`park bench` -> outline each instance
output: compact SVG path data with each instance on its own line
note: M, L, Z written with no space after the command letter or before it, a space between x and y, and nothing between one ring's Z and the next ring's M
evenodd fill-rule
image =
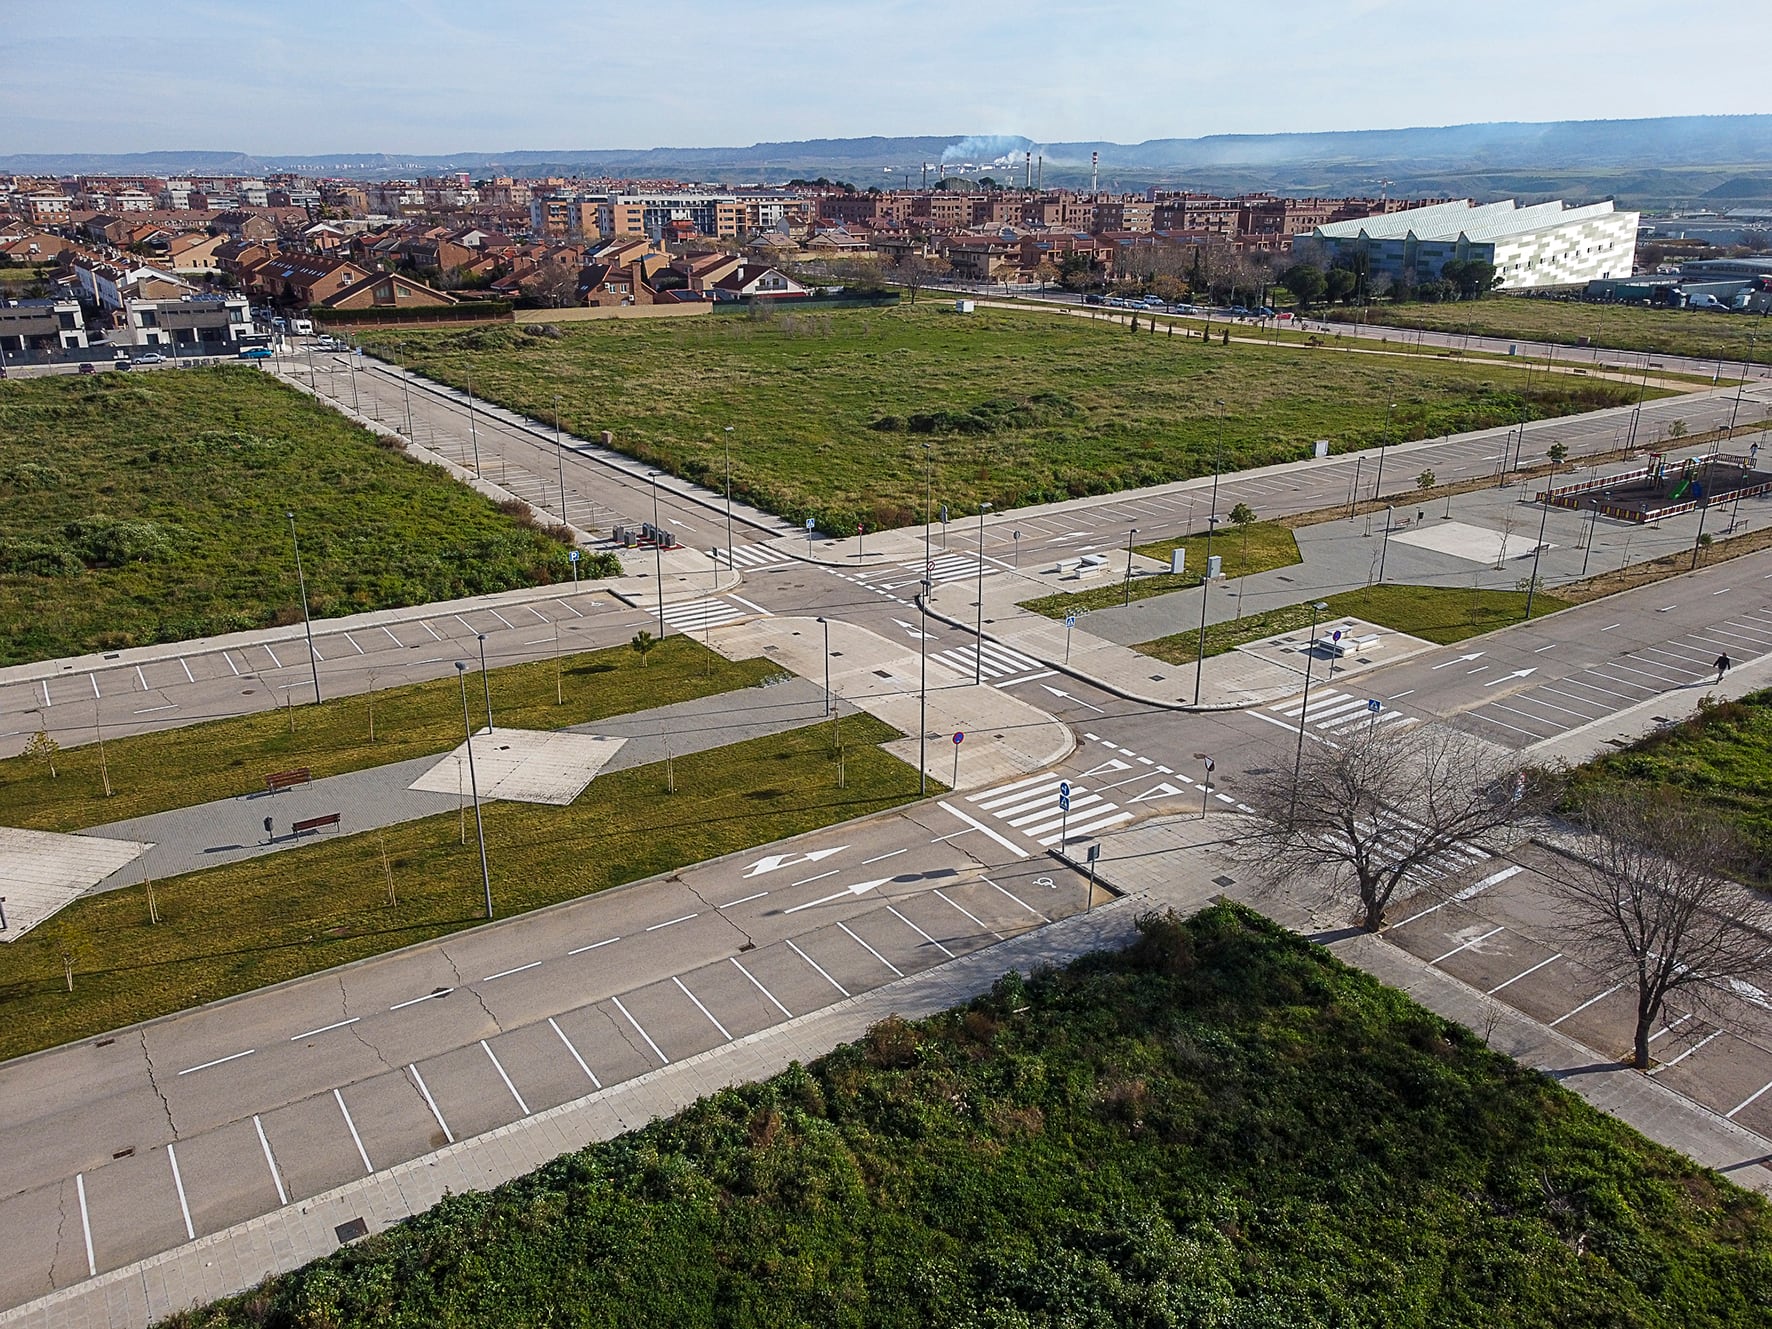
M292 825L292 835L297 835L329 826L335 829L340 829L341 815L338 811L323 815L296 821Z
M265 778L268 792L274 795L282 790L312 782L311 770L305 767L280 772L268 773Z

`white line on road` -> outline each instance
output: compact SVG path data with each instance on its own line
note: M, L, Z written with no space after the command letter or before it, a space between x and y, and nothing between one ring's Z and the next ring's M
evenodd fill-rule
M903 971L896 966L840 920L836 926L863 948L897 977L903 977Z
M714 907L718 909L723 910L730 908L762 898L770 893L767 891L761 891Z
M494 609L489 608L487 612L489 612L509 629L514 628L512 624Z
M433 638L434 641L442 641L443 639L424 619L416 620L419 626L423 627Z
M407 1068L422 1097L443 1131L447 1141L453 1145L455 1138L417 1068L415 1062Z
M361 656L367 654L358 643L357 644L349 632L342 634L344 638L357 652Z
M187 676L187 681L191 683L195 681L187 661L181 655L179 662Z
M611 997L611 1001L633 1027L639 1033L663 1064L669 1064L669 1059L662 1051L650 1036L628 1010L618 997Z
M396 646L404 647L406 645L385 625L381 625L381 629L385 634L389 636Z
M258 1114L253 1114L252 1118L263 1153L277 1192L281 1205L288 1205L288 1196L265 1132Z
M945 801L939 801L938 806L947 811L970 827L981 832L991 839L1012 852L1019 858L1026 858L1030 855L1018 846L983 823L971 817Z
M181 1076L190 1074L232 1061L252 1054L256 1049L249 1049L178 1071L177 1075Z
M1652 1069L1649 1074L1655 1074L1678 1064L1716 1038L1720 1036L1727 1031L1721 1029L1717 1029L1670 1060Z
M1050 921L1047 917L1012 893L986 876L980 879L1021 908L1032 914L1043 923Z
M698 913L691 913L648 926L644 931L649 932L671 926L684 921L688 921L698 916Z
M732 1041L732 1036L726 1028L702 1002L699 998L684 985L680 978L673 975L672 980L679 989L715 1027L722 1037L728 1042Z
M850 992L809 956L791 939L785 939L785 945L803 960L845 997L850 997Z
M187 1234L187 1240L194 1240L194 1229L173 1143L168 1142L166 1149L185 1230Z
M1624 985L1620 983L1614 985L1582 1003L1570 1011L1550 1021L1547 1027L1554 1027L1598 1002L1622 989Z
M1732 1119L1735 1115L1750 1105L1767 1092L1772 1089L1772 1082L1769 1082L1740 1103L1730 1111L1724 1114L1726 1118Z
M339 1090L335 1088L333 1093L365 1168L366 1176L374 1171L359 1134Z
M440 989L420 997L401 1002L390 1007L389 1011L396 1011L447 995L455 990L454 987Z
M591 1081L594 1087L600 1090L603 1086L601 1082L585 1061L567 1036L552 1017L547 1017L547 1022L564 1044L576 1063Z
M791 1012L752 974L740 964L736 957L728 957L729 961L773 1005L780 1011L785 1018L793 1018Z
M573 956L613 944L621 940L619 935L568 951L567 956Z
M933 895L956 909L980 928L1001 940L1001 934L992 929L976 916L945 894L937 887L932 891Z
M1409 689L1396 694L1392 694L1388 699L1393 701L1413 694L1417 689Z
M895 908L889 905L886 910L897 918L943 954L949 958L954 958L954 953Z
M1496 927L1490 931L1460 945L1429 962L1432 965L1438 965L1444 961L1461 952L1475 946L1505 930L1505 927Z
M522 1114L526 1117L531 1114L529 1108L485 1039L480 1039L480 1044L497 1072L519 1107Z
M770 611L739 596L729 592L727 598L759 614L770 616Z
M1503 989L1561 958L1563 954L1559 952L1490 989L1484 995L1491 995Z
M93 691L95 700L100 699L101 695L96 679L96 675L88 674L87 676Z
M1647 1041L1651 1042L1671 1032L1677 1027L1693 1018L1693 1013L1689 1012L1664 1025L1657 1033L1651 1035Z
M220 655L232 672L235 677L240 676L240 671L226 651L221 651Z
M40 685L42 692L45 707L49 707L52 705L46 681L40 681Z
M790 883L790 888L824 879L836 874L840 869L832 869L818 875Z
M1614 630L1622 625L1618 623L1615 623L1598 631L1603 632L1608 632Z
M145 691L149 690L149 686L146 681L142 666L138 665L134 667L137 673L140 684L141 690Z
M869 865L908 852L908 848L901 848L887 853L863 860L862 865Z
M538 967L544 962L537 961L508 969L487 976L481 981L488 982Z
M362 1017L350 1017L350 1018L290 1037L289 1041L300 1041L304 1039L351 1025L359 1021Z
M275 668L282 668L281 662L268 645L261 646L270 658Z
M86 1254L89 1270L89 1276L96 1276L96 1269L90 1224L86 1199L83 1173L77 1173L75 1178L77 1195L81 1218Z

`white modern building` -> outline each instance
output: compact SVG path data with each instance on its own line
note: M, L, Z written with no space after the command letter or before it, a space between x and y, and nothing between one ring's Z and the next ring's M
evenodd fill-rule
M1521 207L1512 200L1480 205L1463 200L1319 226L1293 242L1320 245L1330 259L1363 250L1372 273L1386 272L1393 280L1418 282L1438 279L1442 265L1452 261L1482 261L1494 264L1502 290L1523 290L1584 285L1589 280L1628 276L1632 272L1639 214L1615 210L1611 201L1571 207L1559 201Z

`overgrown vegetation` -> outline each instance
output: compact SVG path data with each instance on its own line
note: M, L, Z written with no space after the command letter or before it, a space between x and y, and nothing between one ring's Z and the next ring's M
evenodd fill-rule
M922 519L926 457L934 469L934 502L971 515L982 500L1003 508L1134 488L1211 473L1218 437L1214 401L1231 403L1222 431L1226 470L1299 459L1325 436L1341 451L1513 422L1519 418L1573 413L1636 399L1624 385L1540 375L1530 383L1510 366L1313 353L1299 348L1211 344L1170 337L1138 337L1083 319L985 307L964 317L928 303L887 309L838 311L790 327L786 319L617 320L571 326L559 340L530 337L514 327L364 334L366 345L404 361L440 381L465 386L469 368L477 392L512 408L551 420L557 392L565 425L584 438L612 430L616 447L661 469L724 490L729 442L734 496L798 522L810 516L830 535L851 535ZM1398 402L1387 435L1385 402Z
M1371 979L1247 912L1221 905L1190 921L1147 919L1137 946L1023 980L1011 974L971 1005L915 1024L890 1018L858 1042L757 1086L721 1091L668 1121L563 1158L491 1193L451 1196L428 1213L242 1296L174 1317L173 1329L394 1325L771 1326L1630 1326L1635 1329L1759 1326L1772 1314L1772 1219L1764 1202L1660 1148Z
M462 739L462 715L454 676L414 684L374 686L367 692L289 709L277 709L108 741L69 748L57 754L55 778L25 754L0 761L0 824L42 830L69 831L263 790L265 774L306 765L317 779L450 750ZM658 655L643 672L629 650L618 647L490 670L489 681L498 723L514 728L555 729L755 685L779 669L766 659L731 662L679 634L659 643Z
M480 863L470 810L310 844L266 856L153 883L159 923L152 922L146 888L131 887L82 898L0 951L0 1060L482 924ZM674 784L695 793L671 796L663 763L602 774L569 807L490 801L482 808L497 916L505 917L892 807L919 797L917 772L875 746L901 735L865 714L844 722L844 785L838 786L832 727L820 724L674 758ZM62 954L73 956L72 992L65 985Z
M311 613L319 618L567 580L572 576L566 547L530 520L514 519L435 468L414 463L325 408L248 367L231 366L169 373L46 377L0 383L0 665L297 622L302 616L287 511L296 513Z

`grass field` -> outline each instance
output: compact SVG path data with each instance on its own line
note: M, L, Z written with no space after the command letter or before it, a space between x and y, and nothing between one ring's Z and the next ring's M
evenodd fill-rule
M1385 405L1394 383L1394 437L1421 438L1502 423L1635 400L1622 384L1537 376L1525 401L1526 378L1510 367L1201 342L1139 335L1088 320L990 308L962 317L940 302L910 308L574 324L558 339L526 337L518 328L373 332L363 340L436 378L464 387L469 370L480 394L548 420L558 393L565 424L583 437L611 429L616 447L671 472L723 489L726 443L731 442L734 495L796 521L811 516L831 535L910 523L924 512L925 444L933 471L933 503L969 515L986 499L1000 509L1210 474L1219 433L1215 402L1226 402L1222 449L1227 470L1309 456L1313 439L1329 438L1339 452L1378 444L1385 435Z
M0 951L0 1060L470 927L484 921L477 845L471 818L450 813L386 829L312 843L273 855L154 883L160 924L150 925L145 888L131 887L81 899ZM496 913L505 917L898 805L918 797L917 772L875 746L901 735L865 714L843 724L845 788L837 788L831 725L816 725L674 759L675 784L696 793L668 796L662 763L601 775L569 808L491 801L483 809ZM62 952L75 957L74 992L64 989ZM397 904L387 902L390 872Z
M1336 1327L1748 1329L1772 1317L1772 1216L1763 1200L1649 1142L1553 1083L1484 1048L1477 1037L1249 913L1221 905L1186 923L1150 918L1138 945L1023 980L1011 974L970 1006L912 1024L892 1018L813 1064L706 1098L675 1117L562 1158L488 1194L453 1195L425 1214L229 1301L175 1315L166 1328L568 1325L633 1329L733 1326L1316 1329Z
M263 790L265 773L307 766L318 779L450 750L463 738L458 685L453 677L325 701L108 741L101 756L96 742L64 750L55 757L53 777L47 763L18 756L0 760L0 824L42 830L69 831ZM557 693L554 660L489 670L495 716L510 727L549 730L747 687L780 670L766 659L732 662L679 634L659 642L644 663L626 646L562 657ZM476 681L470 685L470 705L482 707ZM107 772L113 795L103 792ZM376 733L369 737L372 707Z
M1763 885L1772 883L1772 807L1765 792L1772 787L1772 691L1758 691L1733 701L1702 705L1696 715L1582 767L1576 773L1576 795L1584 785L1620 781L1676 790L1711 810L1738 828L1753 853L1745 868L1749 878Z
M1365 321L1400 327L1556 342L1575 348L1583 336L1595 346L1632 351L1683 355L1703 359L1722 358L1740 361L1749 357L1748 335L1758 332L1757 363L1766 363L1772 355L1772 329L1764 319L1707 310L1677 310L1494 296L1482 300L1436 305L1415 304L1374 306ZM1332 320L1354 322L1361 318L1360 310L1335 310L1324 315ZM1592 355L1585 350L1574 362Z
M1292 529L1282 524L1257 522L1241 530L1224 524L1210 544L1214 555L1222 558L1223 575L1232 578L1300 563L1301 559ZM1130 585L1130 598L1136 600L1198 586L1207 562L1207 538L1202 534L1134 546L1136 552L1167 563L1174 549L1185 548L1187 573L1165 573L1135 578ZM1121 562L1118 577L1106 577L1098 585L1074 592L1061 592L1023 602L1020 607L1060 620L1070 613L1111 607L1126 602L1125 566Z
M241 366L171 372L50 377L0 382L0 665L300 621L301 608L287 511L295 512L312 614L323 617L558 581L571 577L565 546L504 513L440 471L377 445L372 435L254 369Z
M1448 644L1523 621L1526 597L1525 592L1389 584L1327 596L1319 620L1326 623L1342 616L1351 616L1439 644ZM1218 655L1252 641L1311 627L1313 609L1306 602L1207 626L1205 656ZM1187 663L1198 659L1200 635L1197 629L1138 644L1136 650L1171 663ZM1570 604L1540 590L1533 598L1534 620Z

